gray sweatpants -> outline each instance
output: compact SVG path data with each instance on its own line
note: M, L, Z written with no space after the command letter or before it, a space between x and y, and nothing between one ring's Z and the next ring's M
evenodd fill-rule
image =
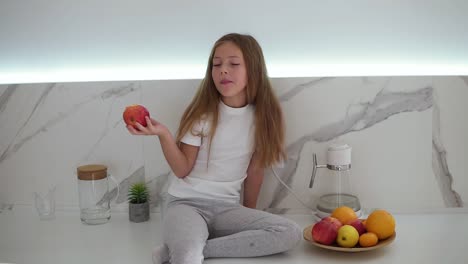
M268 255L283 252L293 248L302 238L301 228L294 222L280 216L258 210L247 208L239 204L230 203L213 199L203 199L199 198L183 199L169 195L163 223L163 239L169 250L170 262L173 264L202 263L204 258L221 257L251 257Z

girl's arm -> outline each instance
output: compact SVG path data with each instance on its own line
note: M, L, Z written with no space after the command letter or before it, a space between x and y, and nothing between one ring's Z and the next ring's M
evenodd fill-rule
M244 182L243 205L246 207L255 209L256 207L258 196L261 186L263 182L264 174L264 167L260 166L258 158L255 152L251 159L249 166L247 170L247 176Z
M198 153L199 147L186 144L181 142L180 149L177 145L171 133L167 130L164 134L159 136L160 143L165 157L175 175L180 178L184 178L189 174L193 167Z
M132 135L154 135L158 136L164 156L175 175L180 178L183 178L189 174L193 167L198 154L199 147L181 143L179 147L169 130L162 124L151 118L147 117L146 116L147 126L145 127L138 123L136 123L137 130L131 126L127 126L127 128Z

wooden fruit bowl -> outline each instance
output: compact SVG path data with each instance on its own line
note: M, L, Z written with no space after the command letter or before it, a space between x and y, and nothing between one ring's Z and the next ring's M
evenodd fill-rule
M346 248L338 246L337 244L327 245L321 244L313 240L311 231L314 225L315 224L312 224L304 229L303 232L303 236L305 240L318 247L319 247L330 250L345 252L358 252L369 251L377 249L384 247L388 245L394 241L396 236L396 232L390 237L384 240L379 240L379 241L375 246L367 247L360 247L359 244L354 247L350 248Z

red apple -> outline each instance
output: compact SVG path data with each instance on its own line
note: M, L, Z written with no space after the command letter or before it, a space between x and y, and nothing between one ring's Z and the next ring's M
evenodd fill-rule
M147 109L143 106L134 104L135 105L130 105L126 107L124 112L123 115L124 122L128 125L129 125L133 126L137 131L138 129L135 125L136 122L140 123L142 126L146 127L147 123L145 117L148 116L149 118L149 113Z
M325 217L320 221L313 226L312 231L312 238L317 242L326 245L330 245L334 243L337 237L338 233L338 229L342 226L341 222L337 219L333 217Z
M356 219L352 220L345 224L353 226L358 232L359 234L360 235L366 232L366 230L365 225L361 222L363 221L359 219Z

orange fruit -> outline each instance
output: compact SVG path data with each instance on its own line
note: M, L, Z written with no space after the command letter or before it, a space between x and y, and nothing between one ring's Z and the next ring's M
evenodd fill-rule
M377 244L379 239L378 238L376 234L371 232L369 232L362 234L359 238L359 245L363 247L369 247L373 246Z
M365 219L360 222L364 225L365 228L366 226L366 220L368 219Z
M352 208L345 206L341 206L337 208L332 212L331 216L337 219L344 225L348 223L353 220L357 219L358 218L356 214Z
M395 231L395 220L393 216L388 212L384 210L374 210L368 217L366 221L366 228L368 232L375 233L380 240L385 239L393 235Z

